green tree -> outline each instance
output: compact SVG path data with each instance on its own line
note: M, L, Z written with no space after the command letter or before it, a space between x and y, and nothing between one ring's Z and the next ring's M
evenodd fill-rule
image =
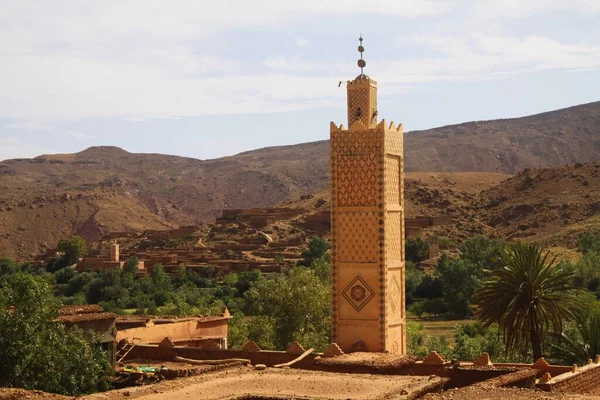
M463 318L472 314L471 307L471 303L473 294L479 285L479 274L476 265L468 261L461 259L453 259L443 254L440 258L436 272L439 276L442 288L442 298L445 306L450 313L456 316Z
M238 279L235 284L236 292L237 296L243 296L246 291L250 288L251 284L261 278L261 274L260 270L256 269L251 271L246 271L238 273Z
M139 260L137 256L130 256L125 262L123 267L123 271L132 275L135 277L136 276L138 272L138 268Z
M6 258L0 258L0 277L14 273L16 270L16 266L13 260Z
M423 278L423 274L419 271L415 264L409 261L410 262L406 262L405 270L406 270L405 284L405 288L406 304L409 305L413 303L417 289L421 283Z
M498 328L495 324L489 328L485 328L481 322L474 322L476 323L462 324L456 327L454 352L453 356L455 359L468 361L475 360L478 356L484 352L488 353L492 360L496 362L526 362L527 358L523 356L508 355L503 341L502 335L498 332Z
M477 317L488 327L497 322L508 352L519 352L524 355L532 350L534 361L543 355L543 344L542 339L545 332L551 329L555 332L562 331L564 320L572 317L572 311L576 305L576 298L572 283L573 274L555 264L556 257L552 258L537 245L533 244L518 243L508 246L502 253L503 267L494 270L475 295L475 300L478 307Z
M85 333L77 328L66 328L63 323L55 322L60 305L58 299L53 296L51 285L42 277L26 274L16 274L1 283L0 294L0 363L2 370L0 377L0 386L11 387L20 387L73 395L89 393L106 388L106 378L110 372L110 366L107 355L91 334Z
M247 326L248 330L248 339L254 341L261 349L270 350L275 350L279 347L282 349L286 346L278 346L278 342L276 326L276 318L264 315L259 315L257 316L251 317L250 321Z
M423 301L418 301L414 302L407 307L408 311L415 315L420 319L423 315L425 312L426 301L422 300Z
M79 259L87 253L87 246L86 242L82 237L78 236L74 236L68 239L64 239L60 240L57 247L59 251L63 252L67 265L71 265L76 263Z
M302 252L302 260L297 264L305 266L309 266L316 260L326 255L329 249L329 245L326 240L318 236L314 236L310 239L308 248Z
M593 252L600 254L600 232L586 232L580 236L577 246L578 246L578 250L585 254Z
M421 280L415 291L415 298L424 298L431 299L438 298L442 297L442 287L440 278L429 275L424 275Z
M575 285L580 288L585 288L595 293L600 287L600 254L593 251L585 253L576 264L571 267L574 272L574 277Z
M476 236L466 240L460 248L461 254L461 258L477 266L478 269L482 269L493 270L501 266L501 259L502 251L506 244L503 240L497 239L490 239L480 236Z
M281 274L271 279L263 278L253 283L245 295L251 315L266 317L260 322L267 326L272 325L275 331L275 347L283 351L292 341L297 340L304 345L321 349L327 347L330 322L329 308L330 302L330 290L329 285L318 278L313 271L303 267L292 267L285 274Z
M421 238L417 237L418 238L407 238L405 242L405 250L406 260L415 263L419 263L419 262L427 259L429 254L429 244Z
M187 267L186 267L185 263L180 263L177 268L177 270L174 276L171 276L171 280L174 286L174 287L178 288L183 286L189 283L190 281L188 275Z
M310 266L310 268L319 279L323 282L329 284L331 276L331 262L329 257L321 257L314 260Z
M236 310L231 315L232 317L228 324L228 347L233 349L242 348L248 340L249 331L248 326L245 320L245 316L242 311Z

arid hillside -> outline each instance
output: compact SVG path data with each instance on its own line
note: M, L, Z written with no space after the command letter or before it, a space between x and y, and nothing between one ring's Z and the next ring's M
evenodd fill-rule
M482 208L475 210L487 224L501 235L508 238L532 240L547 245L559 245L574 246L577 239L582 232L600 228L600 162L570 165L540 169L527 169L499 185L484 191L481 196Z
M58 239L75 233L95 241L110 231L136 231L210 222L220 215L221 209L271 206L326 190L328 186L329 152L327 140L299 145L267 148L213 160L204 160L157 154L134 154L115 147L96 147L74 154L45 155L32 159L9 160L0 163L0 254L25 259L55 245ZM514 219L505 226L494 215L503 210L484 207L473 190L458 190L456 186L486 189L477 184L465 183L470 179L496 184L496 179L526 168L592 161L600 158L600 102L598 102L523 118L470 123L405 134L406 171L418 172L407 180L407 211L414 214L445 215L459 219L460 225L452 228L459 237L479 232L486 233L490 229L515 236L537 237L522 227L514 230ZM497 203L510 207L531 202L540 202L544 189L525 199L523 192L515 192L514 203ZM491 174L458 174L449 177L438 172L478 172ZM495 188L487 191L487 197L501 190ZM591 183L582 187L592 191L595 184Z
M232 157L207 161L157 154L133 154L114 147L96 147L74 154L40 156L34 159L10 160L0 163L0 254L26 259L48 247L53 247L59 238L79 233L92 241L111 231L158 229L181 225L189 225L214 220L224 208L240 208L271 205L328 187L327 176L324 172L309 172L313 167L295 168L294 161L283 151L271 150L276 154L267 160L258 157L250 159ZM306 153L314 154L309 145L305 145ZM325 165L328 156L323 155Z
M484 171L514 174L526 168L534 168L600 160L600 101L521 118L473 122L408 133L405 139L406 165L407 171Z
M405 171L468 172L492 172L514 174L526 168L534 168L600 160L600 102L586 104L521 118L471 122L421 131L406 132L404 140L404 147L406 159ZM297 170L312 173L327 174L328 162L324 158L328 153L329 141L323 141L292 146L262 149L241 154L234 157L244 163L257 163L273 160L278 162L282 160L292 161Z
M477 235L515 240L535 241L549 247L574 248L579 237L585 231L600 231L600 162L525 170L515 176L491 173L441 173L407 172L405 183L406 219L421 216L450 219L450 223L424 228L422 234L426 237L445 237L455 244L460 244L464 239ZM326 190L306 200L286 202L285 207L300 207L308 210L305 219L328 213L330 196Z

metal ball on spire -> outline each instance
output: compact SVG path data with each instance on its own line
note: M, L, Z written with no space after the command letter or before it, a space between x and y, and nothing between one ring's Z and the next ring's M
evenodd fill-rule
M363 53L365 50L364 46L362 44L363 40L362 35L359 37L359 41L360 43L358 47L358 51L360 52L360 58L357 63L357 64L361 69L361 75L363 75L363 70L366 65L366 61L363 58Z

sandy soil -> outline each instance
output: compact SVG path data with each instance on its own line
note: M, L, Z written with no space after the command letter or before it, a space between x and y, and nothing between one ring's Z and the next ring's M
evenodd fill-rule
M438 378L401 376L365 375L355 374L351 375L286 369L279 370L270 368L264 371L257 371L250 367L242 367L215 373L171 381L163 381L152 386L125 389L86 397L88 399L122 399L124 395L133 399L155 400L168 398L185 400L198 399L234 399L249 396L260 396L274 398L350 399L404 399L411 393L418 391Z
M466 388L451 390L438 394L429 394L422 398L425 400L493 400L499 399L506 400L600 400L600 396L591 396L568 394L560 394L526 389L510 388L499 388L489 389L478 387L480 388Z
M367 367L376 370L389 370L398 369L406 365L413 365L417 360L417 358L412 356L400 356L392 354L359 352L347 354L329 358L324 357L317 360L316 364L323 366L352 366Z
M20 400L24 399L35 400L63 400L72 399L70 397L54 394L38 391L33 391L21 389L0 388L0 400Z

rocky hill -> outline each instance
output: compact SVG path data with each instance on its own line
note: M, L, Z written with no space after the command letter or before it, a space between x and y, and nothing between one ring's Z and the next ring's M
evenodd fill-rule
M55 245L58 239L74 234L80 234L91 240L96 240L111 231L136 231L211 222L226 208L266 207L325 190L328 186L328 141L289 146L267 148L213 160L204 160L156 154L133 154L114 147L95 147L76 154L43 155L33 159L8 160L0 163L0 254L25 259ZM469 123L405 134L406 171L473 172L512 173L524 168L593 161L600 157L600 102L523 118ZM430 214L453 214L480 207L475 193L456 190L442 180L451 178L429 179L430 174L412 181L407 180L407 206L425 210ZM504 225L482 220L478 214L467 218L470 229L476 232ZM446 190L449 197L445 200L437 197ZM506 233L514 234L510 227L515 222L509 222ZM531 192L532 196L542 196L541 192ZM469 179L466 173L459 180ZM482 208L481 213L494 211Z
M581 162L592 162L600 159L600 101L521 118L471 122L455 125L451 125L428 130L407 132L404 138L406 162L405 167L406 171L466 172L492 172L513 174L527 168L535 168ZM283 158L294 162L294 166L304 172L327 174L328 164L324 157L328 154L329 141L323 141L292 146L263 149L240 154L235 159L245 162L273 159L279 161ZM311 170L305 170L309 165Z
M408 133L405 139L406 165L407 171L478 171L499 172L513 174L527 168L534 168L576 163L592 162L600 159L600 101L587 104L521 118L473 122Z
M577 238L583 231L600 229L600 162L570 165L539 169L527 169L502 183L483 192L481 197L482 207L474 211L483 219L485 223L504 237L531 240L548 245L564 245L570 247L575 246Z

